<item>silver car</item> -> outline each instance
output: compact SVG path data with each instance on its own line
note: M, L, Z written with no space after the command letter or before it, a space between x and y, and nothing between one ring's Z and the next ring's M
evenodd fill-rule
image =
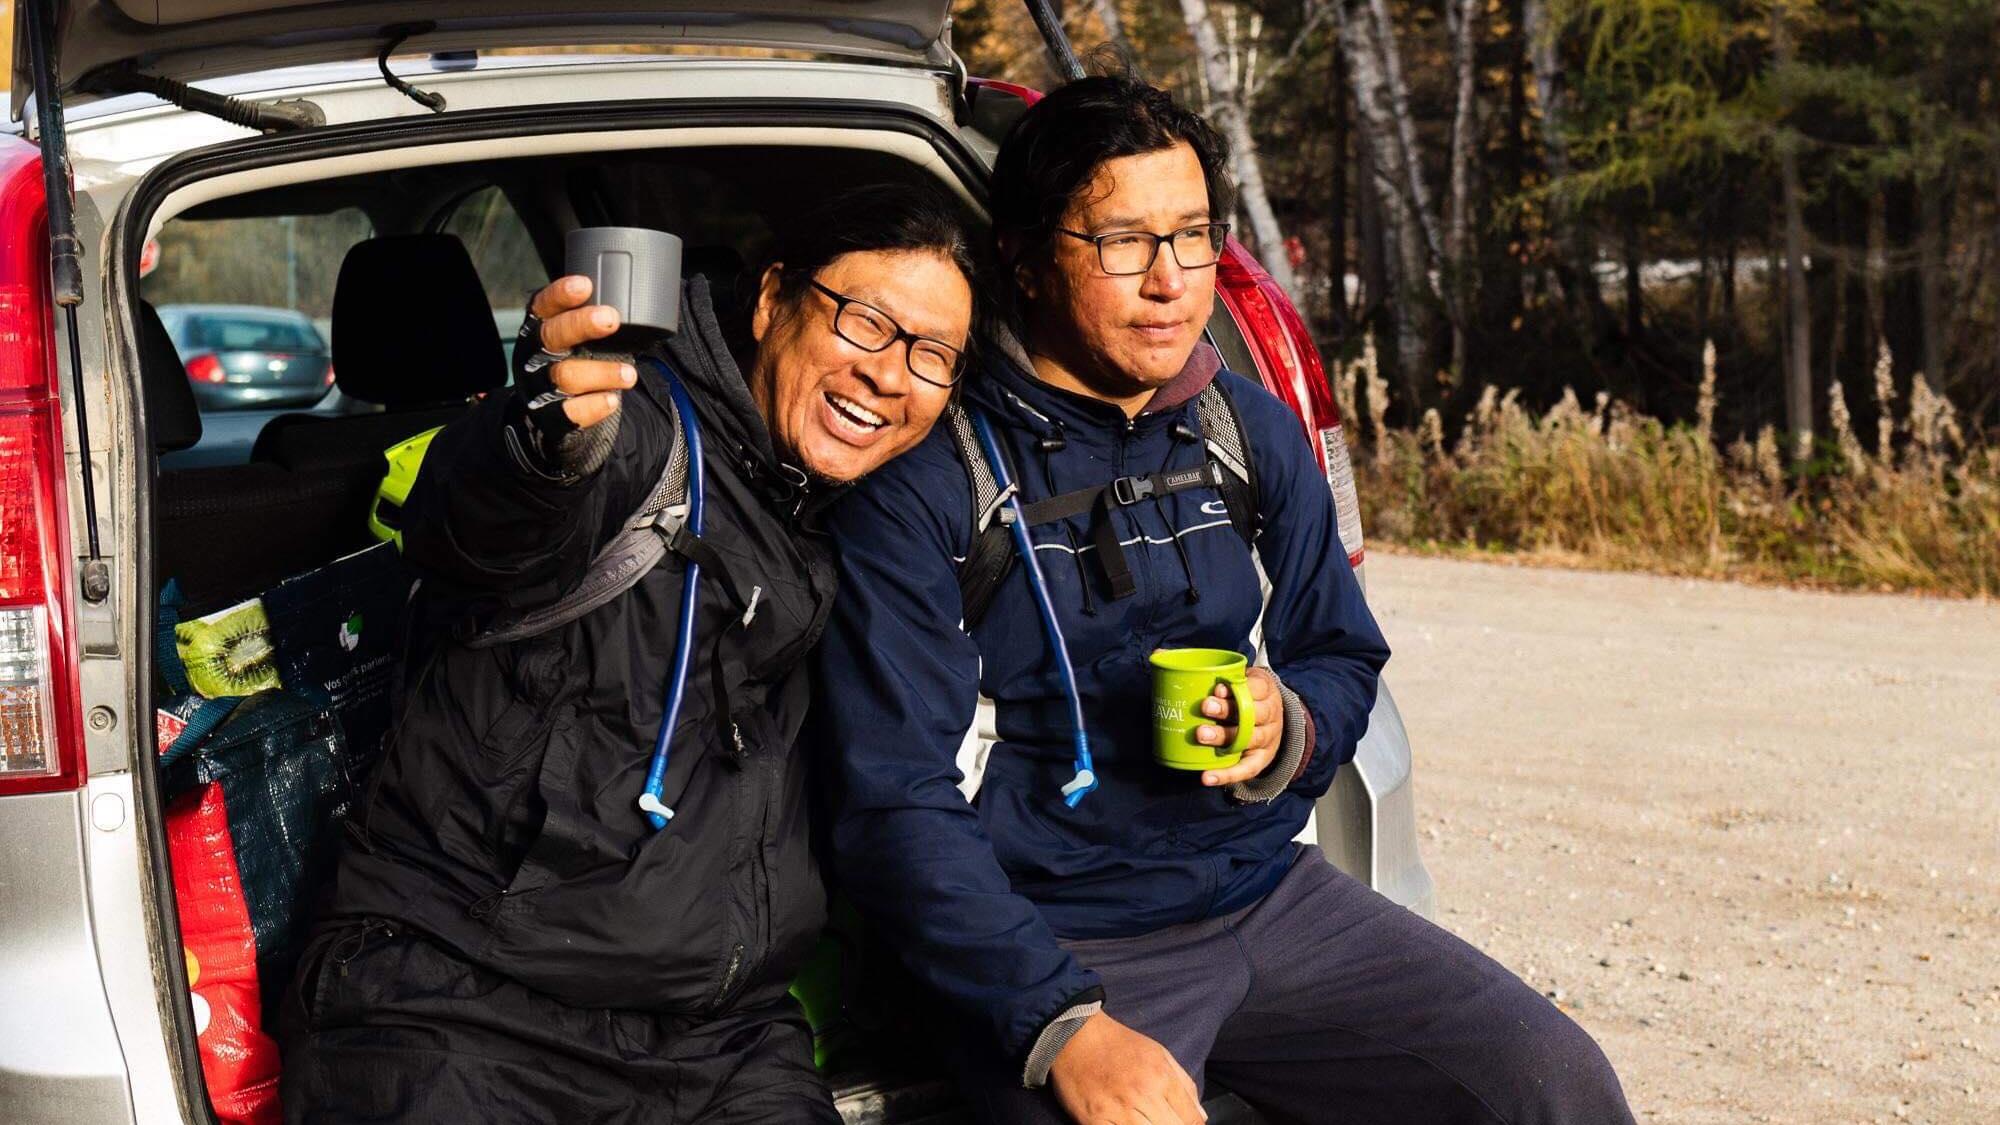
M204 412L291 406L309 407L324 399L332 386L334 374L326 344L310 319L296 309L238 305L193 304L185 305L159 304L159 316L175 343L197 401Z
M947 0L820 0L784 8L740 0L277 2L273 0L20 0L11 133L0 140L0 1108L7 1122L211 1122L155 763L154 627L161 580L201 568L246 586L328 560L365 531L345 513L374 490L383 444L293 458L262 429L197 469L159 465L176 428L148 399L161 362L147 342L147 303L233 298L186 272L167 293L139 267L154 240L180 238L263 303L323 319L342 239L448 232L467 245L495 317L516 312L528 288L557 269L565 229L610 221L675 229L720 272L754 257L776 221L806 195L873 178L935 180L979 211L997 142L1033 92L968 78L951 46ZM1240 246L1224 264L1212 341L1232 368L1257 375L1294 409L1322 456L1351 558L1361 561L1361 529L1346 449L1319 361L1298 314ZM1433 886L1416 849L1409 743L1386 685L1353 768L1343 769L1308 829L1336 862L1399 902L1428 913ZM861 1068L832 1076L849 1121L947 1120L949 1095L937 1082ZM281 218L293 243L283 284L256 281L247 249ZM387 431L462 405L362 399L355 418ZM74 213L47 204L43 157L74 172ZM327 514L296 535L273 529L322 503ZM338 312L332 314L337 377L349 391Z

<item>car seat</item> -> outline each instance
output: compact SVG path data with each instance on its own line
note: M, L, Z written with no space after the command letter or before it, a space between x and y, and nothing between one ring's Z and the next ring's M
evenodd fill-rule
M414 434L446 424L467 410L474 396L504 386L508 375L505 357L482 284L466 250L454 234L432 233L381 237L355 244L345 256L337 282L332 311L332 348L336 385L345 397L382 407L380 412L338 416L285 414L264 425L252 450L252 461L278 464L301 473L364 462L379 471L383 451Z
M364 523L380 469L372 466L316 474L296 473L276 463L255 464L160 471L154 493L156 580L178 579L191 613L204 613L256 594L281 580L373 543ZM141 300L137 310L140 375L153 451L163 453L192 447L202 436L202 424L195 397L173 342L152 305Z

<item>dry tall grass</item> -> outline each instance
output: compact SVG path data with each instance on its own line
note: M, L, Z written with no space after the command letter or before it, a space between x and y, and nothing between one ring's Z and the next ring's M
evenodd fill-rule
M1539 416L1489 386L1451 443L1435 410L1411 430L1385 426L1389 398L1370 343L1360 359L1337 370L1335 391L1346 418L1367 421L1354 460L1371 537L1422 549L1530 552L1614 568L1843 587L1928 591L1986 597L2000 593L2000 447L1966 440L1949 404L1915 376L1907 405L1896 412L1889 354L1879 357L1875 392L1885 417L1871 451L1853 431L1843 387L1830 389L1831 436L1814 460L1793 473L1782 462L1779 437L1771 428L1721 449L1715 438L1714 352L1708 348L1696 423L1667 425L1601 395L1587 408L1571 393Z

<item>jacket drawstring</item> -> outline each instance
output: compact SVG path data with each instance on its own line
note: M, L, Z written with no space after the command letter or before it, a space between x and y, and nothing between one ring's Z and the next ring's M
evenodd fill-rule
M1186 600L1189 605L1199 603L1201 596L1197 579L1182 537L1164 503L1165 497L1155 494L1154 505L1169 533L1188 586ZM1175 441L1200 441L1200 436L1181 423L1172 428ZM1166 460L1159 470L1165 472L1172 458L1172 447L1170 444Z
M1080 549L1071 529L1065 524L1062 530L1078 575L1082 598L1081 610L1087 616L1096 616L1096 609L1087 568L1081 556Z
M1067 443L1065 428L1060 421L1052 421L1053 430L1040 435L1037 446L1042 455L1041 464L1044 480L1045 495L1054 496L1056 492L1052 467L1052 455L1064 449ZM1081 610L1087 616L1095 616L1097 611L1088 572L1072 529L1065 523L1062 528L1065 541L1077 572L1081 595Z

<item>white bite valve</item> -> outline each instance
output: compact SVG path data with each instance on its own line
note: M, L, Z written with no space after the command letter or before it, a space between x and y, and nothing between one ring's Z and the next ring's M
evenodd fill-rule
M1096 780L1094 774L1090 769L1080 770L1071 781L1063 786L1061 792L1067 798L1074 793L1090 789L1096 785Z
M674 810L667 806L656 796L650 792L642 792L637 802L640 809L644 812L656 815L667 820L671 820L675 814Z

